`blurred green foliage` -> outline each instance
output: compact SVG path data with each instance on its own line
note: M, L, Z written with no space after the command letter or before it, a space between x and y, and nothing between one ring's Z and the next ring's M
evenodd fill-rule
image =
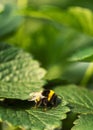
M92 65L93 57L93 11L92 13L93 7L93 1L91 0L56 0L41 0L35 1L37 0L22 0L24 1L18 0L13 1L11 0L1 0L0 3L0 42L6 42L10 44L12 44L25 50L31 53L35 59L36 59L40 62L42 67L46 68L47 72L45 79L50 80L55 80L59 79L62 81L66 81L66 83L70 83L77 84L84 86L87 86L93 89L91 86L93 85L93 63Z
M33 57L39 60L42 66L48 70L46 77L48 79L56 79L60 78L60 79L69 81L75 83L80 83L84 76L85 72L93 58L93 54L92 50L93 46L92 44L93 40L92 35L93 37L93 29L92 25L93 23L92 19L93 15L92 10L92 1L83 1L65 0L67 1L61 0L56 0L52 1L46 0L45 1L41 0L37 1L33 0L23 0L23 2L20 0L15 1L7 0L9 1L4 0L6 1L1 1L1 13L0 17L1 17L0 26L2 30L0 31L1 41L7 42L15 45L21 47L32 54L33 54ZM78 63L73 64L73 62L77 62ZM75 68L76 69L71 69L71 68ZM90 77L91 76L87 77L89 79ZM78 70L80 70L80 74L79 72Z

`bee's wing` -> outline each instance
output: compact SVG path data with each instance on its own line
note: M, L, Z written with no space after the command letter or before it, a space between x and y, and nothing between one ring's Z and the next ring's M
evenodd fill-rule
M41 92L34 92L29 94L29 98L28 101L35 101L36 99L40 99L44 98L44 97Z

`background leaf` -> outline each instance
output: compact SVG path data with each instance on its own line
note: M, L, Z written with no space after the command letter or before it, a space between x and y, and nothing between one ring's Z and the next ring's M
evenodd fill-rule
M42 4L43 5L53 5L57 6L61 8L68 8L70 6L78 6L76 5L83 7L88 8L92 10L93 10L92 3L93 5L93 1L92 0L86 1L88 0L81 0L83 1L79 0L69 0L71 1L67 0L66 1L62 0L64 1L56 0L50 0L52 1L48 0L44 0L46 1L39 0L38 2L34 1L28 2L31 3L34 5L39 6Z
M93 43L92 32L92 28L90 27L92 24L92 11L90 10L79 7L71 7L67 10L63 10L54 6L41 6L38 8L34 8L32 4L27 10L23 11L23 15L29 16L28 23L28 24L25 28L25 31L28 27L30 32L25 35L27 36L22 40L26 42L20 45L20 38L21 40L23 36L24 38L24 34L20 36L18 32L18 36L11 40L17 45L21 46L30 52L35 56L35 58L39 60L42 64L48 71L46 78L50 80L59 78L67 80L71 79L69 75L73 75L72 76L71 82L76 83L81 83L84 75L87 68L90 64L86 62L91 62L93 58L93 54L92 47L93 49L92 41ZM32 21L32 25L37 26L37 28L30 29L29 24ZM74 61L81 61L81 63L72 64L72 66L71 67L71 62L73 62ZM71 70L72 71L67 71L70 70L69 66L69 62L70 62L70 67L73 68L73 66L76 70L71 69ZM86 26L84 23L85 21L89 21L85 23L90 23ZM14 41L16 41L17 37L19 39L19 43ZM28 38L28 34L32 37ZM92 75L91 76L87 78L90 79ZM80 73L79 69L80 70L82 71ZM65 27L62 26L65 25Z
M78 31L85 33L91 36L93 36L93 30L92 26L93 22L92 20L93 12L90 10L85 8L77 7L71 7L66 10L63 10L54 6L42 6L37 10L36 10L32 8L31 9L30 11L29 8L25 10L24 10L22 14L34 18L44 19L56 22L56 24L60 24L73 28Z
M93 115L92 114L88 114L86 115L82 115L78 118L80 119L78 119L74 122L75 126L71 129L74 130L88 130L92 128L93 128Z
M0 14L0 39L4 39L2 37L9 35L9 33L10 33L16 30L22 22L22 17L17 14L17 8L12 5L6 4L1 4L3 7L3 9L1 13Z
M70 85L62 87L61 86L57 87L55 90L55 91L59 91L59 95L63 95L63 97L69 104L70 106L71 104L72 109L75 113L88 114L93 113L93 92L90 91L86 89L82 88L80 90L80 88L73 85ZM60 87L61 87L61 91L60 88Z
M56 88L55 87L55 91L59 91L59 94L63 96L63 99L67 101L69 106L70 107L72 112L80 115L77 117L80 119L76 119L74 122L74 125L71 130L88 130L92 128L93 126L93 121L92 123L93 117L93 92L91 92L91 91L84 88L81 88L74 85L69 85L67 86L63 86L65 87L60 86Z

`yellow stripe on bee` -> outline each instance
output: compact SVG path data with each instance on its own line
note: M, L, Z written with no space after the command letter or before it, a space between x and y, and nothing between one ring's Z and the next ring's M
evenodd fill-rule
M53 89L52 91L51 89L48 96L48 101L50 101L54 93Z

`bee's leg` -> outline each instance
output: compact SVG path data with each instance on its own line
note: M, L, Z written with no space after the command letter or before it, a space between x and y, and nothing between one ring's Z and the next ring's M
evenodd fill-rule
M36 101L35 104L35 108L37 108L42 104L42 100L38 100L40 101Z
M44 106L44 111L46 111L48 102L47 98L44 98L42 101L42 102Z

